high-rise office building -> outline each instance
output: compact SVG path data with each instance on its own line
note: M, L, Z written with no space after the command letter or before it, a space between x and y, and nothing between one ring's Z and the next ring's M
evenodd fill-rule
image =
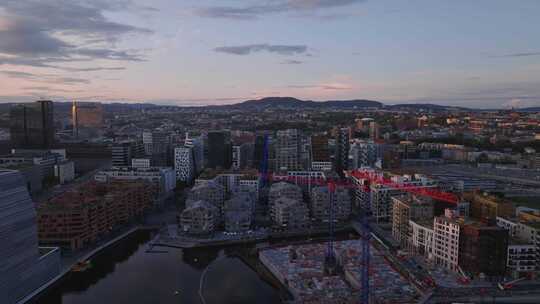
M103 128L104 121L103 116L103 108L101 103L85 103L73 102L72 109L72 114L73 134L75 138L83 137L94 136L99 133L99 130Z
M290 171L301 170L300 162L301 142L301 135L299 130L293 129L289 129L287 130L281 130L277 132L277 138L275 146L276 158L276 171Z
M132 165L132 159L144 158L144 147L142 142L136 141L124 141L113 143L112 148L112 167L127 167Z
M40 100L34 103L20 104L13 106L10 111L10 129L11 141L14 146L18 148L50 148L54 143L54 138L55 132L53 118L53 101Z
M28 192L24 178L18 171L8 170L0 170L0 238L2 242L0 253L0 303L15 303L31 293L59 274L60 270L60 253L58 248L38 248L38 233L35 208Z
M348 170L350 143L350 128L341 128L337 130L336 138L335 153L335 169L338 174L342 174L344 170Z
M207 167L212 168L216 168L229 169L232 164L232 146L230 132L226 131L212 131L208 133L208 158Z
M195 172L196 168L194 154L194 147L179 147L174 149L174 166L176 174L176 180L188 183L192 182L195 176Z
M329 171L332 169L332 165L329 146L328 143L328 137L325 135L312 135L311 138L311 169L315 171Z
M202 172L205 166L204 161L204 141L202 136L196 137L189 137L189 134L186 134L186 136L184 146L193 149L193 154L195 170L198 173Z

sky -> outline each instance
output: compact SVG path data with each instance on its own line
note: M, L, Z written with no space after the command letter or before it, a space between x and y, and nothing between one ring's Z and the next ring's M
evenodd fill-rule
M159 104L191 105L224 104L269 96L290 96L309 100L372 99L388 104L407 103L430 103L481 108L540 107L540 0L456 0L452 1L434 0L177 0L0 0L0 102L21 102L45 98L58 101L147 102Z

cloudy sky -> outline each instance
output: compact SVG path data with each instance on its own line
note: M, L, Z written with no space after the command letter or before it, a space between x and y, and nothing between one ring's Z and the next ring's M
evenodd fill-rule
M421 102L477 107L540 106L540 0L457 0L453 1L433 0L157 0L0 0L0 102L27 101L36 99L117 101L199 105L228 103L266 96L289 96L316 100L361 98L379 100L389 104Z

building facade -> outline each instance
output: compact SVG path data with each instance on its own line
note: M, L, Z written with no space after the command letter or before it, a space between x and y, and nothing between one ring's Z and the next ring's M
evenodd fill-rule
M332 205L332 215L335 222L340 222L348 220L351 214L352 207L350 195L348 189L340 187L336 188L332 196L327 186L323 186L321 187L314 187L311 191L310 203L311 215L313 219L323 222L328 222L330 217L330 208ZM331 198L333 198L333 202L331 202Z
M54 143L54 139L55 131L53 117L53 101L40 100L33 103L14 105L10 111L10 129L11 141L14 146L18 148L39 148L44 149L51 148Z
M212 131L208 133L207 137L208 147L208 157L206 167L210 168L214 168L229 169L232 164L232 148L231 137L230 132L226 131Z
M300 158L301 148L301 135L299 130L293 129L286 130L278 130L276 137L275 149L276 161L276 170L282 172L298 170L301 170Z
M0 170L0 234L2 241L2 248L0 252L0 303L15 303L43 285L60 273L60 254L58 248L39 248L36 219L36 210L27 190L23 176L18 171L10 170Z

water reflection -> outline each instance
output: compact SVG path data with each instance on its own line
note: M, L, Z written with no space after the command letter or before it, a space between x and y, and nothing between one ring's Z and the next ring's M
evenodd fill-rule
M199 281L202 271L211 264L206 277L204 293L207 303L280 303L280 290L261 278L254 270L240 259L240 254L246 260L249 249L238 247L194 249L166 249L164 253L146 253L147 245L153 234L145 230L134 234L128 238L103 252L93 259L93 267L85 272L70 275L55 287L34 302L40 304L65 304L126 303L140 304L147 303L201 303L198 295Z

